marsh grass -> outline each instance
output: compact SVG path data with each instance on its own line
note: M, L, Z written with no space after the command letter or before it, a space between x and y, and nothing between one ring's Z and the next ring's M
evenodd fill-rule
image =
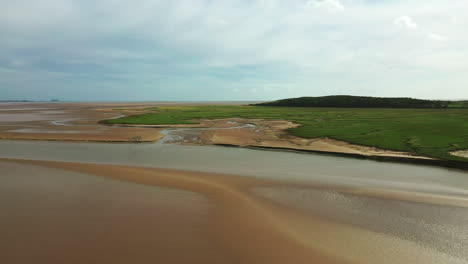
M450 155L449 151L464 149L468 149L468 109L397 109L371 108L321 108L242 106L179 106L151 108L156 112L141 115L103 121L109 124L195 124L197 119L246 118L277 119L293 121L302 125L297 128L289 129L288 132L296 136L307 138L328 137L353 143L393 150L406 151L421 155L452 160L468 161L468 159Z

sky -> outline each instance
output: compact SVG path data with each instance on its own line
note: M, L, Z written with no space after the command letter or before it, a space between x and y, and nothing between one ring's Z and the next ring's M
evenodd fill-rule
M215 0L138 0L0 0L0 100L14 99L45 100L56 98L63 100L90 101L203 101L268 100L302 96L347 95L406 97L434 99L468 99L468 0Z

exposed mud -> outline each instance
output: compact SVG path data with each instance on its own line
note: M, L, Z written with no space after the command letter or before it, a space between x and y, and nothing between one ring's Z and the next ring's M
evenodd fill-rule
M309 139L292 136L285 130L299 126L299 124L283 120L246 119L236 118L210 120L208 119L192 120L198 124L166 125L103 125L98 121L128 116L152 113L151 107L174 105L194 105L195 103L74 103L43 103L41 104L15 104L1 106L0 123L0 139L47 140L82 141L127 142L158 142L162 144L213 145L229 145L245 147L256 147L301 150L340 153L370 156L393 157L419 159L430 159L409 153L386 150L353 144L329 138L317 138Z
M233 118L228 119L206 120L194 120L200 123L197 128L193 125L183 125L162 131L166 136L161 139L160 143L193 144L198 145L230 145L246 147L259 147L280 148L298 150L306 150L338 153L355 154L369 156L404 157L422 159L431 159L431 158L414 155L410 153L387 150L354 144L329 138L317 138L309 139L292 136L285 131L287 129L296 127L300 125L289 121L279 120L247 119Z

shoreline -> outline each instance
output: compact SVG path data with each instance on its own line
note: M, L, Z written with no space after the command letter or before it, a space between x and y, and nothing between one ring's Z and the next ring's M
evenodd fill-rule
M374 146L367 146L328 137L308 138L297 137L288 133L287 129L299 127L300 124L285 120L248 119L240 118L224 118L220 119L196 119L190 120L197 124L157 124L153 125L145 124L106 124L103 119L99 123L111 127L123 127L165 129L162 131L166 136L171 133L177 135L177 139L171 139L170 142L179 144L190 145L219 145L241 147L251 147L308 151L350 154L359 154L363 156L374 156L407 157L411 159L419 159L438 160L435 158L418 155L414 153L379 148ZM195 136L189 132L198 132Z
M9 108L3 114L10 113L31 120L23 122L5 121L0 122L0 140L14 140L89 143L98 143L161 144L170 143L188 145L238 147L274 151L291 151L301 153L312 153L362 159L427 165L468 170L468 162L445 160L423 156L419 156L413 153L383 149L370 146L365 146L331 138L302 138L291 135L287 130L301 125L300 124L285 120L247 119L239 118L209 119L202 119L190 120L196 124L135 125L131 124L105 124L105 120L113 119L117 117L139 115L152 112L148 108L168 104L122 103L115 103L107 105L91 103L84 104L76 103L50 104L35 105L30 103L30 108Z
M391 150L382 149L371 146L366 146L340 140L336 140L327 138L324 139L319 138L315 139L303 139L306 140L328 140L341 143L347 145L354 146L361 148L375 149L383 154L354 153L330 150L308 149L297 147L289 147L269 145L256 145L244 144L222 143L212 143L194 144L178 143L187 145L214 146L253 149L269 151L283 151L301 153L310 153L322 155L327 155L351 158L360 159L371 160L379 162L388 162L412 164L458 169L465 171L468 171L468 163L460 161L444 160L430 157L413 155L412 153L398 152ZM177 129L182 128L189 129L193 128L195 129L214 128L201 123L197 124L188 124L172 125L168 124L162 125L150 125L128 124L105 124L109 126L120 127L135 127L158 128ZM298 126L299 124L285 120L273 120L276 121L282 121L286 123L290 126ZM229 119L207 119L214 122L229 120L238 120L237 118ZM255 124L256 119L244 119L243 122ZM275 131L283 134L288 134L284 129ZM385 154L389 152L389 156ZM193 120L197 121L201 120Z
M468 171L468 164L464 162L452 161L448 160L434 159L429 158L427 159L408 157L385 156L375 155L368 155L351 153L335 152L330 151L310 150L305 149L283 148L279 147L257 146L240 146L224 144L216 144L217 146L232 147L236 147L269 151L283 151L301 153L311 153L321 155L326 155L358 159L371 160L379 162L388 162L401 163L423 165L448 168L459 169L464 171Z
M251 149L265 151L292 152L296 153L321 155L341 157L364 160L370 160L378 162L387 162L405 164L411 164L456 169L464 171L468 171L468 163L457 161L434 159L426 159L409 157L401 156L403 157L392 156L370 155L350 153L315 150L299 149L282 147L246 145L241 145L217 143L218 144L202 145L192 145L195 146L210 146L234 148L238 148ZM152 140L144 141L130 141L108 140L72 140L50 139L22 139L0 138L0 140L25 141L52 142L88 143L122 144L158 144L159 140L151 141Z

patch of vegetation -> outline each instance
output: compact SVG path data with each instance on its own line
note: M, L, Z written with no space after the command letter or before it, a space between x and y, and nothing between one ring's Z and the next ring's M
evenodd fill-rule
M353 143L400 151L405 151L417 154L449 160L468 161L468 159L449 155L450 151L461 149L468 149L468 109L406 109L372 108L322 108L300 107L238 106L193 106L179 107L164 107L152 108L157 112L146 114L102 121L109 124L194 124L196 119L246 118L256 118L282 120L288 120L301 124L299 128L290 129L288 132L296 136L307 138L328 137Z
M394 98L372 97L357 96L337 95L332 96L314 97L304 97L285 99L275 101L255 104L261 106L304 107L334 107L357 108L461 108L468 107L468 101L451 101L431 100L427 100L408 98Z

